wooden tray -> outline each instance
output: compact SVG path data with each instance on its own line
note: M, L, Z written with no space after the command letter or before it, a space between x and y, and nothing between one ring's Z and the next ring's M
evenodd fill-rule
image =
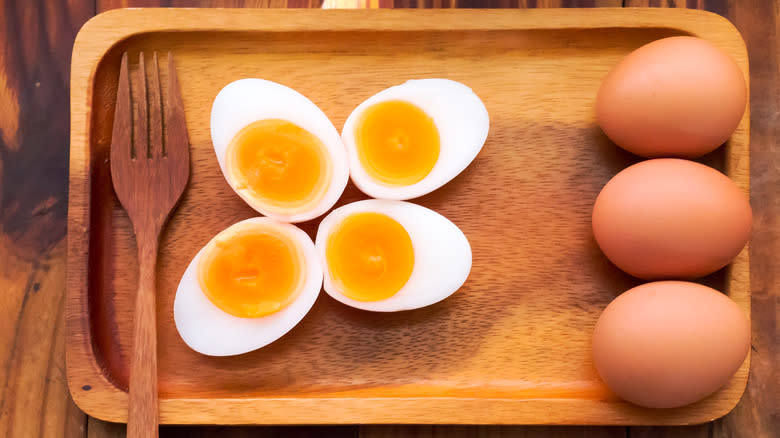
M674 410L646 410L621 402L600 381L590 359L590 334L600 312L615 296L639 282L614 268L597 249L590 227L591 206L597 194L610 177L637 159L609 142L594 122L594 98L601 79L621 57L646 42L671 35L692 34L711 40L728 52L748 75L747 49L734 26L714 14L683 10L597 10L409 11L233 10L140 9L110 11L88 22L77 36L73 55L72 80L67 317L67 374L73 399L88 414L110 421L126 421L126 392L137 263L131 224L112 193L108 157L120 53L171 49L176 56L192 146L191 183L163 238L158 273L158 309L160 417L161 423L278 424L306 423L681 424L717 419L735 407L746 385L749 360L723 389L700 403ZM257 76L292 86L321 106L339 129L352 109L371 94L410 78L446 77L467 83L484 101L491 115L491 132L482 153L461 176L417 202L444 214L463 229L473 245L474 268L465 286L450 298L429 308L393 314L374 314L348 308L322 293L310 314L286 336L266 348L237 357L213 358L194 353L179 339L172 317L173 296L179 279L193 255L218 231L239 220L256 215L230 189L221 175L210 143L209 116L212 99L230 80ZM749 189L748 112L729 143L703 160L727 173L747 193ZM749 314L748 253L746 248L731 266L705 279L706 283L726 292ZM351 185L341 203L364 198ZM313 234L316 220L303 226Z

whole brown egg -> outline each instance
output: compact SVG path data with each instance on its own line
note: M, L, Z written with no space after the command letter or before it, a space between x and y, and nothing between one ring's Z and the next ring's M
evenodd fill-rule
M601 191L595 202L592 217L592 225L596 240L605 255L619 268L632 275L646 280L695 278L707 275L725 266L742 250L749 238L752 220L752 211L746 196L727 176L706 165L682 159L664 158L643 161L625 169L613 177Z
M607 136L618 145L635 154L645 157L697 157L714 150L726 141L736 129L745 111L747 100L747 89L744 74L731 58L711 42L695 37L682 36L662 39L645 45L626 56L604 79L597 95L596 106L597 121Z

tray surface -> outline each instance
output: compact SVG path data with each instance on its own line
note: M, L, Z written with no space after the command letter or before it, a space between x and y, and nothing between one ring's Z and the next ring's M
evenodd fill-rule
M749 359L722 390L695 405L668 411L645 410L619 401L600 381L590 359L590 335L598 315L615 296L640 282L614 268L598 250L589 227L592 202L609 177L639 159L614 146L594 123L594 97L603 76L625 54L647 42L670 35L691 34L710 39L733 56L747 76L746 46L733 26L717 15L685 10L378 11L162 10L114 10L89 21L76 39L72 71L72 126L69 223L67 368L70 388L76 402L90 415L113 421L126 421L126 390L137 267L135 244L129 220L112 192L108 156L120 54L171 50L176 57L191 142L192 166L190 185L163 235L158 270L158 318L160 418L162 423L462 423L681 424L707 421L726 414L738 402L746 383ZM311 312L295 329L268 347L238 357L214 358L195 354L178 338L171 311L178 280L194 254L219 230L256 214L233 193L221 175L209 138L210 104L223 85L245 76L274 80L300 91L323 109L339 130L352 108L379 90L412 78L445 77L466 83L482 98L491 116L490 134L482 152L466 171L444 187L415 201L445 215L462 229L473 245L473 272L462 289L443 302L423 309L392 314L375 314L348 308L322 293ZM727 145L701 160L725 172L748 193L748 112ZM749 314L747 247L732 265L702 281L727 293ZM364 198L350 183L339 205ZM301 225L313 236L318 220Z

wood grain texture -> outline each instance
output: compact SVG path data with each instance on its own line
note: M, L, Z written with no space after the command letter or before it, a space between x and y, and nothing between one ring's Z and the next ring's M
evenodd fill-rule
M188 7L211 8L316 8L321 6L323 0L95 0L98 13L113 9L132 7Z
M86 438L126 438L126 425L121 423L112 423L99 420L92 417L88 417L86 432ZM197 431L192 437L197 437ZM163 432L161 436L166 436Z
M354 426L240 426L236 427L214 426L160 426L160 436L164 438L304 438L312 437L325 438L358 438L358 428ZM88 429L87 438L124 438L126 434L126 428L125 424L104 422L90 417L88 423Z
M94 1L75 1L51 3L0 0L0 437L76 436L84 431L85 417L68 397L65 379L65 322L64 305L66 208L67 204L67 167L69 120L68 103L69 63L72 43L79 27L94 14Z
M753 232L750 245L752 302L751 306L752 338L752 354L750 375L746 392L741 401L730 414L714 422L685 428L630 428L630 436L642 438L667 437L728 437L747 436L759 438L776 438L780 432L780 352L780 332L778 328L778 304L780 300L780 262L776 256L780 250L780 199L778 192L780 185L780 127L777 118L780 95L780 50L780 26L778 2L770 0L748 2L738 1L701 1L693 2L671 1L661 2L629 0L627 4L631 6L656 6L679 7L692 6L716 12L729 18L741 32L749 50L751 77L751 201L754 217Z
M593 437L606 438L625 438L627 428L621 427L584 427L562 426L399 426L360 426L359 438L589 438Z
M728 22L710 14L621 11L483 11L476 15L455 11L342 11L338 14L315 11L226 11L117 11L90 22L77 39L73 70L73 144L71 160L69 307L69 378L76 401L97 417L124 421L130 332L136 268L131 227L106 185L104 157L120 50L135 53L164 45L176 52L193 148L192 184L162 241L158 279L160 422L281 423L400 422L423 423L681 423L712 419L732 409L744 387L748 362L730 383L714 396L686 408L661 413L626 405L608 392L592 367L589 345L590 331L602 309L613 297L637 282L607 263L592 240L589 221L592 202L606 180L636 159L616 149L593 124L592 99L604 74L627 52L658 37L685 32L702 35L724 47L747 72L744 46ZM213 158L208 129L209 105L220 88L233 79L257 75L261 65L263 77L285 83L313 98L339 127L353 107L374 92L412 76L445 76L468 83L483 99L492 115L493 129L483 152L456 180L418 202L446 215L463 229L472 242L475 263L470 279L458 294L435 306L401 314L367 315L322 296L308 316L280 342L240 357L208 358L185 347L175 330L170 309L179 276L197 250L221 228L255 214L229 190ZM747 191L747 113L728 146L709 158ZM728 270L707 279L747 310L747 251ZM306 32L335 30L327 39L306 39ZM341 203L361 197L349 188ZM364 32L361 24L371 20L373 32ZM317 221L302 225L311 234ZM398 30L416 32L411 40ZM246 51L258 43L264 51ZM138 34L125 40L128 30Z
M317 1L195 1L161 0L156 1L0 0L0 141L0 211L2 218L0 256L3 293L0 298L0 362L8 365L0 370L0 436L85 436L84 416L63 396L64 384L62 377L64 338L62 324L48 326L54 337L44 332L52 319L44 315L60 307L63 278L64 248L55 249L63 236L65 208L64 166L67 127L66 92L71 42L76 29L93 13L92 6L167 6L306 6ZM774 437L779 429L778 370L780 339L777 330L777 305L780 298L780 269L776 255L780 250L780 206L777 191L780 181L777 116L779 96L777 5L773 0L739 1L685 1L663 0L650 2L652 6L697 7L722 14L734 22L746 40L751 56L751 95L752 201L755 217L751 254L753 345L751 373L747 392L735 410L723 419L704 427L629 429L633 437ZM557 428L493 427L361 426L360 436L448 436L462 434L481 437L566 436L608 436L598 428ZM300 428L175 427L174 436L282 436ZM124 426L89 418L88 434L91 438L124 437ZM567 6L577 2L537 0L471 2L476 6L520 7ZM446 1L395 0L396 7L447 6ZM299 436L319 436L324 428L314 428ZM353 428L339 429L342 437L354 437ZM45 373L47 382L43 392L38 381ZM44 81L29 80L35 71ZM50 373L36 364L50 363ZM647 3L627 0L628 5L639 6ZM50 248L45 258L37 248ZM450 6L464 6L463 2L449 1ZM50 340L57 344L52 357ZM167 436L168 427L162 427L162 436Z
M362 2L358 0L335 0L331 3L337 3L346 8L370 7L421 8L551 8L618 7L622 6L622 0L372 0L366 0ZM97 8L98 12L127 7L211 7L278 8L284 7L293 8L317 8L323 4L324 0L97 0Z
M122 55L111 137L110 156L111 178L116 195L131 222L137 248L139 271L133 308L133 331L129 383L128 420L127 434L132 438L156 438L158 434L158 416L156 286L158 251L160 235L167 220L185 188L189 177L189 143L183 105L172 54L168 53L168 72L169 84L167 88L165 130L163 126L162 92L157 53L147 62L143 50L139 55L139 64L132 81L127 52Z

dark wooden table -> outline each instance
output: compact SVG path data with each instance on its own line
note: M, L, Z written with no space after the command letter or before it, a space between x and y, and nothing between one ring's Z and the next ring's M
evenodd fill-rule
M87 417L71 402L65 381L64 332L65 252L67 203L67 171L69 116L69 61L74 38L81 25L96 13L125 6L319 7L323 0L0 0L0 386L0 437L124 437L124 425L110 424ZM729 18L741 32L749 48L751 76L751 201L756 221L750 249L752 294L752 364L747 391L734 411L722 419L704 425L674 428L576 427L351 426L325 427L162 427L161 437L286 437L290 436L355 437L585 437L780 437L780 339L777 322L780 293L780 85L780 19L780 4L771 0L676 1L648 0L561 1L553 0L395 0L394 7L505 7L509 8L631 6L693 7L715 12ZM382 6L391 6L394 0L380 0Z

